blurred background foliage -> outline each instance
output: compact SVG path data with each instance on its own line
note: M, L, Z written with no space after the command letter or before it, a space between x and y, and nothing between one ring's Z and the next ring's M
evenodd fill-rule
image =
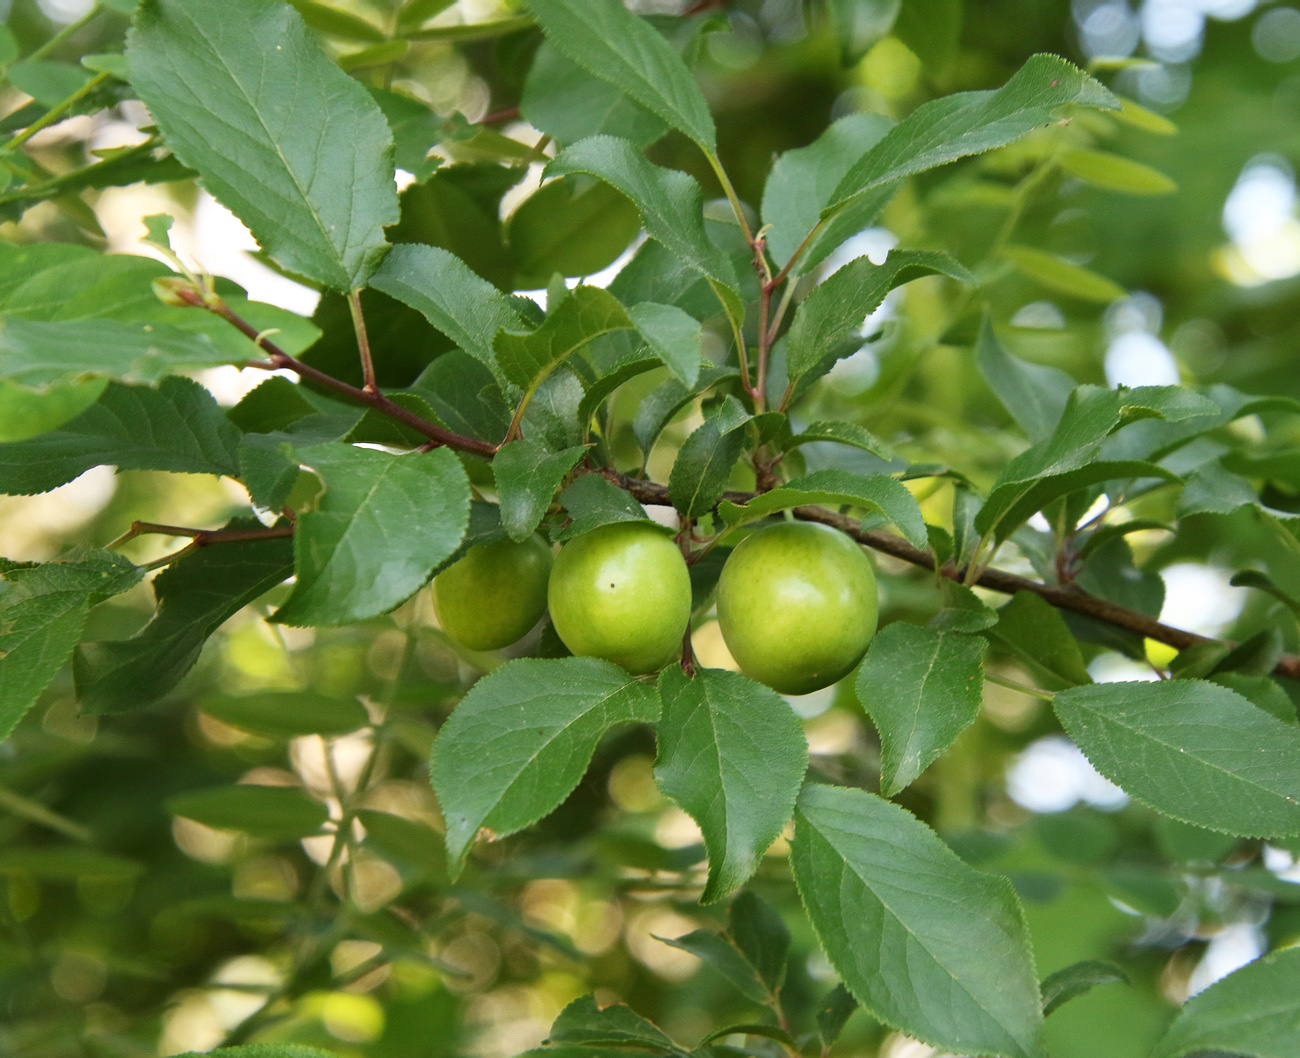
M425 763L436 728L476 676L502 657L460 652L438 631L425 598L361 626L303 631L263 623L274 596L231 621L168 700L126 716L79 717L66 674L0 752L0 1053L35 1058L149 1055L258 1039L315 1043L352 1058L502 1058L537 1044L563 1005L586 992L624 1001L688 1046L721 1026L756 1020L762 1012L695 958L656 939L726 925L723 910L697 906L704 855L695 826L654 789L651 735L631 730L603 744L587 777L559 812L525 834L482 849L457 885L447 883ZM898 117L940 93L999 85L1035 51L1055 52L1089 68L1139 107L1049 127L1012 147L925 175L904 189L853 247L876 255L893 245L947 250L978 273L998 331L1011 352L1088 382L1229 384L1247 393L1300 395L1300 236L1294 168L1300 156L1300 11L1257 0L737 0L694 5L702 17L673 23L674 5L646 6L694 60L718 119L722 157L744 200L756 206L773 156L811 142L831 119L863 110ZM1042 973L1085 959L1114 960L1131 978L1071 1002L1048 1021L1051 1050L1062 1058L1143 1056L1181 999L1266 948L1300 937L1299 848L1262 848L1172 822L1131 804L1091 771L1039 701L990 685L980 721L902 799L972 862L1009 873L1025 902ZM425 102L405 117L443 165L408 152L402 237L447 246L504 288L539 290L559 271L586 275L621 259L637 228L623 200L579 183L530 198L544 145L519 108L563 141L566 111L530 100L524 74L558 62L535 30L492 0L334 0L301 5L333 54L367 84ZM857 418L915 461L953 466L984 485L1024 443L970 355L981 306L933 279L892 298L864 331L864 342L798 410L804 418ZM173 212L182 251L262 297L314 315L326 335L308 357L345 374L354 356L343 310L248 257L239 229L191 183L177 181L69 195L32 208L0 190L6 240L57 240L138 253L142 214ZM1262 566L1282 589L1300 594L1300 563L1278 535L1247 510L1185 519L1178 535L1152 529L1129 536L1137 569L1165 573L1165 615L1177 625L1242 640L1275 623L1293 651L1297 630L1271 595L1227 586L1232 570ZM134 519L214 526L247 501L224 481L100 470L43 497L0 500L0 554L33 561L112 540ZM6 136L32 95L48 106L79 57L120 50L129 3L3 0ZM846 687L797 700L821 775L875 787L877 739ZM833 978L802 919L779 841L750 888L782 912L794 935L783 1000L794 1031L807 1032ZM124 88L27 145L50 174L87 164L90 152L137 142L146 116ZM447 346L406 310L367 295L381 379L405 386ZM1277 510L1300 510L1297 426L1251 417L1237 425L1274 464L1256 471ZM882 560L882 619L927 619L939 603L924 575ZM243 820L234 802L173 799L239 782L302 792L278 814ZM855 1014L835 1053L921 1058L933 1052ZM90 639L123 637L148 618L148 587L96 609ZM637 461L630 411L660 376L648 375L618 398L614 452ZM718 188L685 139L663 136L650 156ZM1142 662L1087 644L1084 653L1098 679L1151 676ZM687 408L649 458L660 480L699 411ZM922 496L932 522L948 520L954 487L937 477ZM235 401L249 382L227 369L203 377L224 401ZM276 695L317 695L315 731L294 728L305 701ZM1136 501L1132 516L1171 521L1169 501ZM725 663L713 626L696 636L705 662ZM999 564L1031 570L1033 532ZM343 837L311 837L322 805ZM1098 150L1150 167L1137 173L1096 161ZM132 544L140 562L167 550L155 539ZM832 457L809 446L809 466Z

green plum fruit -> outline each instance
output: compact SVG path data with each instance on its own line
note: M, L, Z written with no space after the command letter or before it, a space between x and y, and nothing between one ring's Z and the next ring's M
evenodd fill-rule
M718 622L727 647L744 673L784 694L801 695L826 687L844 677L862 658L877 627L878 603L874 571L862 548L838 530L811 522L786 522L753 532L735 548L723 567L718 586Z
M660 529L644 523L625 522L603 526L575 538L560 550L551 575L548 596L551 619L558 636L575 655L609 659L636 675L656 671L678 654L691 612L691 584L685 560L673 539Z
M461 558L435 577L432 586L434 607L439 623L448 636L465 647L475 650L498 649L519 641L545 613L547 586L552 564L551 548L540 536L534 535L521 542L504 539L494 543L474 546Z

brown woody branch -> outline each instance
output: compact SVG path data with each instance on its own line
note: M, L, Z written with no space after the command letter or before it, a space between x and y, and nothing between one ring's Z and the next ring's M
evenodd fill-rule
M1006 594L1028 591L1038 595L1055 607L1090 617L1180 649L1215 640L1168 625L1146 615L1085 592L1074 585L1047 584L996 569L986 569L973 582L980 587ZM793 509L794 517L828 525L840 530L868 547L922 568L935 570L935 560L932 553L917 548L893 534L861 528L859 519L815 506L802 506ZM616 475L612 480L641 502L652 505L672 506L667 487L657 483ZM1274 674L1300 680L1300 656L1286 654L1276 663ZM940 575L962 583L966 570L946 564L938 569ZM742 505L755 497L755 493L729 492L725 498Z

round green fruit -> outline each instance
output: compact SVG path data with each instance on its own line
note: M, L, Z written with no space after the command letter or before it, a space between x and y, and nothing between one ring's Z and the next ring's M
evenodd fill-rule
M788 522L757 531L739 543L725 563L718 584L718 620L724 641L744 673L782 693L800 696L829 685L844 677L862 658L877 627L877 591L872 567L863 550L846 535L827 526L806 522Z
M673 540L658 528L642 523L616 523L595 529L574 539L558 553L550 579L548 598L551 619L559 637L575 655L609 659L635 674L654 672L678 654L691 612L691 585L685 561Z
M433 602L439 623L448 636L465 647L476 650L498 649L519 641L545 613L547 585L552 565L551 549L538 535L519 543L506 539L490 544L472 546L465 556L433 578Z

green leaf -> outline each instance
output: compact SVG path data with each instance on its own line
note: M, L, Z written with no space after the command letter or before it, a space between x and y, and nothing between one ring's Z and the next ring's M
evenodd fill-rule
M521 542L533 533L545 515L561 482L586 451L584 447L569 448L557 453L551 453L543 446L528 439L519 439L504 446L492 460L492 469L499 497L502 523L511 539Z
M652 351L685 387L694 388L698 381L701 357L701 325L697 320L676 306L642 302L627 310L630 318Z
M243 1045L217 1049L207 1052L189 1052L176 1058L337 1058L337 1054L314 1047L295 1044L274 1043Z
M1019 591L997 611L999 623L986 633L991 641L1009 651L1025 666L1036 682L1047 689L1065 688L1093 682L1085 667L1078 641L1069 630L1059 612L1041 597L1029 591Z
M728 396L712 415L692 433L682 445L673 464L669 479L669 493L674 505L684 516L694 518L707 514L720 499L743 447L745 438L741 428L752 418L734 396Z
M758 973L759 979L773 995L780 989L785 979L791 944L790 933L781 917L772 907L751 891L746 890L737 895L729 909L729 925L727 931L739 950Z
M1084 960L1070 965L1047 976L1042 982L1041 988L1044 1017L1048 1016L1065 1003L1085 994L1099 985L1110 983L1128 983L1129 978L1121 968L1112 963L1099 960Z
M958 633L948 633L897 621L881 630L873 640L854 682L857 695L881 737L881 791L891 797L909 785L975 721L982 701L984 641Z
M576 787L601 737L612 727L624 723L652 723L659 717L660 705L654 686L637 681L611 662L590 658L524 659L509 662L479 680L444 724L433 747L430 776L446 821L446 842L453 875L458 874L470 846L481 828L500 838L527 827L551 812Z
M552 1026L546 1042L550 1044L576 1044L586 1047L608 1046L642 1048L684 1054L670 1038L653 1024L634 1012L627 1005L619 1003L600 1008L593 995L585 995L571 1002L558 1016Z
M651 523L651 519L643 507L624 490L613 484L598 474L588 473L580 476L560 494L559 500L571 519L570 523L553 534L555 542L567 540L607 524L627 521Z
M982 323L976 347L976 355L981 373L1002 405L1034 443L1050 437L1060 420L1076 383L1070 376L1056 368L1026 362L1008 354L998 340L988 315Z
M1000 90L956 93L922 104L891 130L847 172L820 215L830 217L859 196L904 177L968 156L1003 146L1050 122L1060 108L1068 104L1118 110L1119 102L1106 88L1060 57L1039 54L1032 57Z
M537 50L525 80L520 104L521 114L531 125L566 145L593 135L616 134L643 148L661 138L668 129L664 122L609 83L594 76L568 59L547 40Z
M544 288L553 275L586 276L598 272L614 262L641 230L638 213L626 197L607 184L582 177L562 178L547 183L523 201L507 221L505 232L516 266L515 289Z
M1077 148L1062 152L1057 160L1065 172L1097 187L1129 194L1147 196L1170 194L1178 190L1177 184L1163 173L1149 166L1109 152Z
M40 391L71 381L99 378L138 383L155 383L168 374L184 370L246 360L248 353L232 355L214 345L205 335L152 325L130 324L104 319L37 321L9 317L0 319L0 378L11 380L26 389Z
M1171 1026L1152 1051L1152 1058L1179 1058L1194 1051L1223 1051L1252 1058L1291 1058L1300 1046L1300 948L1290 947L1270 953L1231 973L1188 1000Z
M79 700L89 713L121 712L146 705L170 691L194 664L207 638L232 615L292 574L291 545L287 539L271 539L222 543L194 551L169 565L152 583L159 606L149 623L131 638L81 644L73 661ZM230 528L245 529L258 527L253 521L231 523Z
M539 328L528 332L505 330L496 334L493 344L500 369L504 377L530 396L550 373L574 353L601 335L633 326L622 304L603 288L580 286L569 292L553 309Z
M25 876L46 880L78 882L82 879L130 879L144 873L144 865L137 861L83 846L44 845L37 847L20 848L10 847L0 853L0 876Z
M69 63L45 60L29 60L12 65L7 72L7 80L15 87L31 96L44 107L54 107L83 88L89 79L86 70L79 66Z
M901 6L894 29L895 34L921 61L926 74L930 79L942 82L948 79L958 56L964 4L959 0L911 0Z
M941 585L946 605L929 621L929 626L937 631L946 632L977 633L992 627L999 621L998 612L983 602L971 588L945 578Z
M0 381L0 442L7 443L22 441L55 429L78 416L97 401L105 388L106 381L92 379L84 382L73 382L54 386L42 392L34 392L7 381Z
M1028 1058L1043 1055L1039 990L1023 914L1009 881L968 867L926 826L901 807L859 790L809 785L799 798L791 860L799 895L821 945L847 987L874 1017L935 1047L960 1053Z
M788 451L803 444L821 442L834 442L867 451L886 461L891 461L897 457L890 447L862 426L849 422L819 420L810 424L799 433L791 437L783 447Z
M877 266L865 257L857 258L820 283L796 310L787 339L787 373L792 382L827 361L827 354L836 344L863 325L867 316L877 308L892 289L913 279L928 275L942 274L971 284L974 280L967 270L945 254L923 251L892 251L882 265Z
M383 31L367 20L317 0L288 0L302 17L307 26L324 34L340 38L347 41L377 43L388 39Z
M851 66L860 59L873 44L890 33L901 8L901 0L828 0L827 12L833 25L839 45L841 64L846 67Z
M1055 292L1088 301L1106 303L1127 297L1127 290L1113 281L1087 268L1070 262L1054 254L1034 247L1013 245L1006 248L1003 253L1019 272Z
M73 652L82 633L90 607L105 598L126 591L140 580L142 571L119 555L101 551L75 562L62 561L35 565L19 565L0 560L0 739L6 739Z
M1279 837L1300 834L1300 729L1276 719L1227 688L1200 680L1180 679L1149 683L1110 683L1062 691L1053 702L1063 727L1098 770L1134 798L1178 820L1222 832L1251 837Z
M72 480L90 468L105 464L127 469L238 476L239 466L236 456L239 434L208 391L190 379L169 376L156 388L110 384L95 405L57 430L30 441L0 445L0 491L11 495L44 492Z
M468 523L470 496L468 479L456 455L446 448L399 455L336 442L302 450L300 457L322 480L325 490L318 507L299 518L294 535L295 585L292 593L271 619L295 625L339 625L384 613L399 605L427 583L434 569L458 548Z
M742 316L735 273L725 253L710 241L703 222L703 195L699 184L688 174L654 165L641 156L631 142L611 136L596 136L581 141L567 148L547 165L545 176L583 172L604 180L631 200L640 213L648 236L661 243L685 264L709 279L733 318L738 319Z
M737 989L744 998L757 1005L765 1005L771 1002L771 994L753 966L726 936L707 930L697 930L676 938L656 937L662 942L672 947L692 954L715 970Z
M293 840L318 834L329 817L327 807L298 788L257 785L235 785L214 787L169 797L164 804L169 812L214 828L241 831L255 837L276 840Z
M883 137L893 123L882 115L860 113L847 115L830 124L811 145L784 152L773 164L764 187L761 211L770 251L777 262L785 264L818 224L820 213L851 166ZM891 184L861 199L822 228L802 254L791 274L804 274L823 259L844 239L867 226L897 188Z
M818 1036L822 1043L824 1050L828 1050L838 1038L849 1018L858 1007L858 1001L842 983L838 983L819 1006L816 1015Z
M223 694L203 698L196 704L203 712L229 725L251 733L277 739L288 739L310 734L331 735L347 734L371 723L366 710L356 698L344 698L303 691L262 691L257 693L239 695Z
M655 770L656 784L696 821L704 835L710 863L709 878L701 899L705 904L721 898L746 881L757 868L760 858L787 823L807 766L807 748L800 723L785 701L775 692L734 672L702 668L693 678L670 666L659 679L664 712L658 727L659 754Z
M424 245L398 245L391 250L376 273L370 278L370 286L421 312L436 329L447 335L457 346L496 373L497 369L492 347L493 336L501 329L521 329L526 325L507 296L476 274L461 260L445 250Z
M343 73L322 51L296 11L284 4L267 4L259 0L227 0L216 6L205 0L143 0L127 40L127 57L131 80L179 160L200 173L207 188L248 226L264 250L281 265L339 291L363 287L388 246L382 229L398 220L396 187L393 180L391 132L378 107L360 83Z
M900 481L887 475L863 475L828 468L792 480L784 485L755 497L743 506L724 501L719 510L728 525L734 526L766 516L776 511L808 505L851 506L871 509L893 523L910 543L919 548L927 547L928 539L924 521L914 497Z
M431 148L443 139L443 125L438 115L432 112L428 104L408 94L372 86L368 89L388 121L394 140L394 159L397 167L410 173L419 181L427 180L443 162L440 157L430 155Z
M551 43L571 61L608 82L690 138L709 155L716 150L716 129L705 99L681 56L647 23L615 0L527 0L527 7L534 13Z

